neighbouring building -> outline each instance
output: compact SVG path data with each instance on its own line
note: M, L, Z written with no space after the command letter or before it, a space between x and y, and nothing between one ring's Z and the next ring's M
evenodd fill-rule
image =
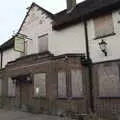
M54 15L41 7L34 3L30 7L26 16L18 32L20 34L25 36L25 48L24 53L19 52L14 50L14 40L15 36L0 46L1 54L1 59L0 82L1 88L0 86L1 99L7 98L5 101L5 107L25 108L30 110L34 112L39 112L50 113L55 115L66 114L69 112L82 113L87 113L93 110L98 116L105 117L110 117L115 115L120 112L120 66L120 57L118 53L119 49L119 45L120 13L119 4L120 6L120 0L87 0L75 5L75 1L71 0L67 0L67 7L69 8Z

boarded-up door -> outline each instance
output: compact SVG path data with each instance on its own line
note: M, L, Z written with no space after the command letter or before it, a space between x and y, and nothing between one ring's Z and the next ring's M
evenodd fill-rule
M20 86L20 107L22 108L26 108L31 106L32 94L32 84L26 83L21 83Z

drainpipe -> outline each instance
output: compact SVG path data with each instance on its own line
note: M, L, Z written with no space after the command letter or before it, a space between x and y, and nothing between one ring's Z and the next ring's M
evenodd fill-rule
M0 60L1 58L1 63L0 66L2 70L3 60L3 52L4 51L0 50L1 56Z
M94 103L93 92L93 88L92 75L92 62L90 58L89 48L88 35L87 21L85 20L83 20L85 33L85 37L86 49L87 65L88 67L89 83L89 99L88 99L90 102L89 101L90 105L90 110L87 111L90 112L94 113Z

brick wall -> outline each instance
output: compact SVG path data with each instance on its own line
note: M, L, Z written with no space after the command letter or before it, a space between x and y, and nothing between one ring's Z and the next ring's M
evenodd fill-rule
M18 60L14 62L7 65L6 70L1 74L5 74L3 78L5 87L4 88L4 93L7 97L7 78L10 77L18 76L19 75L31 73L33 75L38 72L41 73L41 72L45 72L47 76L46 83L46 91L47 96L43 98L38 98L34 97L33 92L34 94L33 83L32 81L31 88L32 92L30 100L32 102L30 102L33 112L41 112L53 114L57 114L64 113L67 111L72 111L82 113L86 113L88 108L89 108L89 104L87 94L88 94L87 83L87 69L82 66L79 57L68 57L67 59L64 57L52 59L54 58L50 57L49 57L42 59L41 60L39 56L31 56L31 57ZM73 98L68 96L71 96L71 83L70 70L72 69L78 69L82 70L83 75L82 80L83 78L83 96L78 98ZM66 71L67 75L67 85L68 83L67 93L68 97L64 99L62 99L58 98L57 93L58 90L56 89L58 88L57 83L57 73L60 70L62 70ZM13 102L14 100L14 102L18 108L20 101L20 96L19 85L17 85L16 88L16 98L10 99L8 99L8 104L14 105Z
M94 87L93 91L94 95L94 104L95 110L97 114L98 115L102 117L107 117L111 118L115 116L120 113L120 96L119 92L120 78L120 68L119 70L120 66L120 62L118 61L114 61L112 62L107 62L95 64L93 66L93 85ZM107 67L109 66L110 68L108 71L108 74L104 72L107 72L107 71L104 71L104 67L108 66ZM102 77L100 77L98 73L100 70L101 74ZM103 86L102 85L100 89L100 84L104 85ZM107 91L109 90L109 92L107 95ZM101 80L102 82L99 81ZM112 84L111 82L112 79ZM116 92L115 90L116 88ZM101 93L102 91L102 95ZM111 95L110 93L111 91Z

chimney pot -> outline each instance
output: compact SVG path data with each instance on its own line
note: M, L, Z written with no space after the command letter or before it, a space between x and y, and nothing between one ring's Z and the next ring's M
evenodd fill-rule
M67 0L67 9L68 11L73 9L76 5L76 0Z

